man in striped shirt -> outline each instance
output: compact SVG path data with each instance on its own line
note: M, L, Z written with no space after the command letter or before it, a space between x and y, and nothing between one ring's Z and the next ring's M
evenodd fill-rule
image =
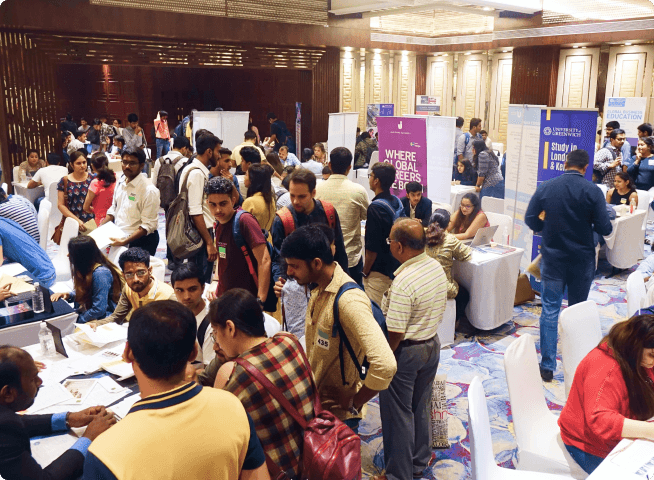
M402 218L395 223L387 240L391 253L402 265L394 272L395 277L391 286L384 296L382 308L386 317L390 346L396 357L397 371L387 390L380 391L380 406L386 474L378 479L399 480L421 478L431 457L429 408L432 386L439 362L440 346L437 330L443 318L447 299L447 278L441 265L425 253L426 238L422 224L414 219Z
M16 195L7 196L6 192L0 188L0 217L7 218L16 222L38 243L40 242L40 236L38 226L36 209L32 203L24 197Z

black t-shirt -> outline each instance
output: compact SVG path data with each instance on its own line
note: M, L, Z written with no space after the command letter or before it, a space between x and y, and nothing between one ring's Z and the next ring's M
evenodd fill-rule
M365 249L378 254L371 268L371 271L382 273L390 278L394 278L394 272L401 264L390 254L390 247L386 241L389 236L394 221L394 217L386 207L372 202L378 199L382 199L390 201L394 209L399 208L398 202L399 200L388 192L383 192L374 197L367 211L367 216L365 236Z
M270 136L276 135L277 140L274 147L275 151L278 151L280 147L286 143L287 137L286 133L287 129L286 125L282 120L277 120L271 124L270 132Z

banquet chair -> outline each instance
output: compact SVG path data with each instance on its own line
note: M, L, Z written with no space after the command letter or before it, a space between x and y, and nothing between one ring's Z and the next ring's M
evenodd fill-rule
M504 214L504 199L495 198L486 196L481 199L481 209L486 213L490 212L500 214Z
M69 257L68 259L68 244L71 238L76 237L79 232L79 224L77 220L69 217L65 221L61 237L59 249L56 255L52 260L56 273L56 282L63 282L72 279Z
M573 381L576 368L584 357L594 348L598 345L602 337L600 320L596 302L588 300L564 309L561 313L560 318L562 362L564 374L565 390L566 398L568 397Z
M505 244L506 240L505 233L504 234L505 227L508 232L509 238L509 244L511 244L513 239L513 220L510 216L498 213L484 211L488 219L490 226L498 225L498 228L494 235L492 240L497 243Z
M47 200L49 200L51 205L51 211L49 228L49 232L54 232L54 230L58 225L61 221L62 215L58 207L58 199L57 182L53 182L50 186L48 192L44 192L46 193Z
M643 258L644 240L640 237L641 229L636 225L629 223L630 227L618 228L615 237L613 248L608 248L608 244L606 247L606 257L608 262L614 267L618 269L623 269L630 268ZM638 215L643 215L639 210ZM637 230L631 227L639 228Z
M37 221L40 239L39 245L45 250L47 249L48 238L49 228L49 219L51 212L52 205L50 203L46 198L41 202L37 216Z
M491 430L485 393L480 378L476 376L472 381L468 390L468 407L469 421L468 428L470 448L472 480L556 480L569 479L570 477L539 472L519 471L503 468L497 465L493 453L493 447Z
M111 246L108 255L107 253L107 258L113 263L120 268L118 261L121 254L129 249L125 246L116 247L112 246L112 248Z
M603 196L606 197L607 191L608 193L608 188L606 185L602 184L596 184L598 188L602 191Z
M435 210L440 209L442 209L447 210L451 215L452 213L452 208L451 204L447 203L432 202L432 214Z
M13 175L12 177L14 182L18 183L20 179L19 178L19 166L15 166L13 169L12 173Z
M536 471L561 475L574 478L587 478L585 474L568 453L560 438L560 432L556 416L548 409L543 390L536 351L532 335L524 334L518 339L513 341L506 350L504 361L517 446L517 470Z
M437 331L441 348L451 345L454 341L455 335L456 309L456 303L454 299L447 299L446 306L444 313L442 322L439 325Z
M164 282L165 280L165 273L166 267L164 261L158 258L151 256L150 259L150 265L152 268L152 273L153 277L159 281Z
M643 277L640 272L635 271L628 276L626 284L627 296L627 314L630 318L635 312L641 308L647 307L646 303L647 293Z
M647 222L648 222L649 205L652 200L651 195L649 191L641 190L637 190L638 198L638 205L636 210L643 210L648 212L643 219L642 234L641 238L643 245L646 237ZM640 257L641 260L644 256L644 253L641 248L641 251L639 251Z
M3 189L5 193L7 193L8 187L7 183L2 183L2 189Z
M372 169L373 165L379 162L379 151L373 151L371 155L371 156L368 168L368 173L372 172Z

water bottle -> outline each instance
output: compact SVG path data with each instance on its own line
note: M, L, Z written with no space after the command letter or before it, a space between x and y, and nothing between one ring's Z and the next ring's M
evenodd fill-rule
M40 330L38 335L42 356L48 356L53 355L56 353L53 336L45 321L41 322Z
M635 200L633 197L630 202L630 214L633 214L634 210L636 209Z
M32 300L32 304L34 313L40 313L44 312L44 300L42 291L39 286L38 282L34 283L35 290L33 294Z

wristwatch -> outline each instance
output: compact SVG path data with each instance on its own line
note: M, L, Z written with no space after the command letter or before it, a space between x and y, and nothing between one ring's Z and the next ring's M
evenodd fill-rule
M362 277L364 278L368 278L369 274L366 274L362 272Z
M348 411L349 411L350 414L357 416L359 415L359 411L353 406L355 405L351 405Z
M67 412L65 419L65 425L67 429L69 429L71 428L69 422L69 420L70 412Z
M259 298L257 298L257 302L259 305L259 306L263 308L264 304L264 302Z

